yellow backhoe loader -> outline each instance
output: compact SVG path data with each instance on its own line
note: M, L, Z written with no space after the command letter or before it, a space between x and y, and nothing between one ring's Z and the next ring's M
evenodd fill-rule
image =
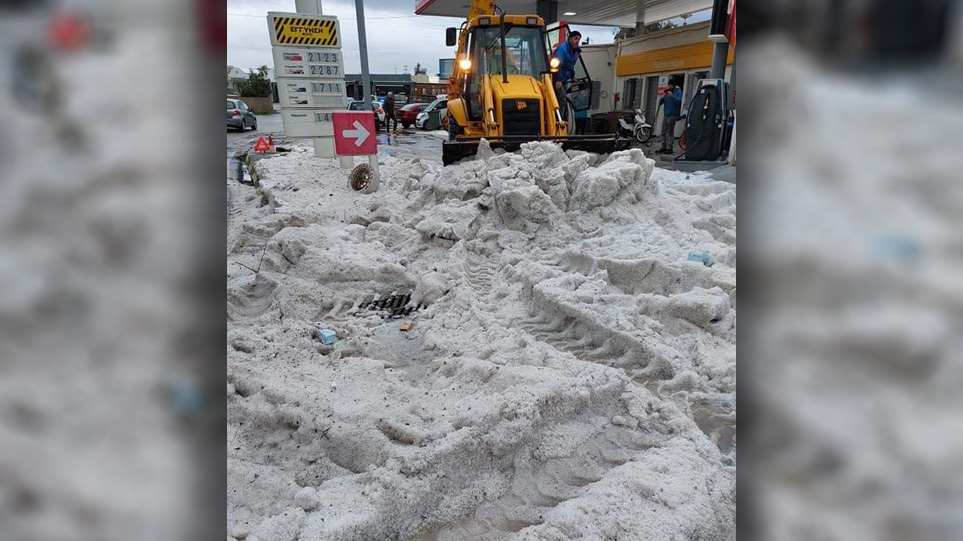
M457 46L455 69L450 79L447 104L449 140L443 143L443 159L445 166L475 153L480 140L484 138L495 148L515 150L524 142L540 140L557 141L565 148L579 149L597 153L607 153L628 147L629 141L614 134L572 135L571 124L574 111L588 109L591 103L592 83L580 57L577 63L574 80L566 82L561 103L556 93L553 78L560 68L560 59L553 57L543 19L534 15L507 15L490 0L472 0L467 19L460 28L448 28L446 38L447 46Z

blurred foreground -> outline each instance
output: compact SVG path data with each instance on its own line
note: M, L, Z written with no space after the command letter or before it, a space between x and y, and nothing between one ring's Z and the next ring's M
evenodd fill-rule
M959 13L943 2L825 2L796 5L791 25L778 5L759 5L741 45L742 86L739 104L753 112L742 128L743 169L750 182L742 185L743 318L740 336L741 416L740 513L743 538L766 540L957 540L963 527L963 367L961 321L963 302L963 158L960 135L963 118Z
M207 362L221 351L214 341L223 341L223 305L215 300L211 313L210 292L224 300L219 273L206 273L203 254L213 252L204 232L223 247L223 201L208 209L210 176L200 161L204 131L197 126L208 114L220 148L221 112L217 124L197 98L206 92L221 105L220 92L205 89L208 72L222 88L222 49L209 47L213 20L198 19L205 11L199 2L85 2L6 2L0 3L0 230L0 470L0 539L45 540L217 539L224 525L200 520L209 509L223 510L223 407L210 386L223 384L223 364Z
M224 532L223 277L224 201L220 191L223 71L223 4L178 2L0 2L0 274L0 540L216 539ZM768 540L954 540L963 526L963 365L960 352L963 261L962 103L963 27L952 2L827 2L743 3L740 44L742 137L743 283L740 510L745 538Z

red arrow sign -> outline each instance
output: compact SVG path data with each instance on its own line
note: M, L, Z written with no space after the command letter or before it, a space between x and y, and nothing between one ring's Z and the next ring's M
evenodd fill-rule
M376 131L374 121L374 114L370 112L333 111L332 116L336 152L340 155L369 155L377 153Z

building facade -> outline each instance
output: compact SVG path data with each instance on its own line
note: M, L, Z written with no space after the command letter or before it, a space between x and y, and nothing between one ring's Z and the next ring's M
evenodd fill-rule
M599 81L598 104L590 113L602 113L618 110L641 109L646 112L647 119L655 128L655 133L660 135L662 114L658 104L661 90L671 81L681 88L683 93L683 111L686 110L700 79L708 77L714 44L709 39L709 22L705 21L623 40L605 45L583 46L582 57L591 78ZM729 48L725 78L729 81L735 49ZM684 123L676 124L676 137L684 130Z
M375 96L385 96L388 92L392 92L396 95L413 96L415 88L415 83L411 74L370 74L371 86L370 93ZM363 90L362 76L359 74L345 74L346 97L358 100L362 100L364 95Z

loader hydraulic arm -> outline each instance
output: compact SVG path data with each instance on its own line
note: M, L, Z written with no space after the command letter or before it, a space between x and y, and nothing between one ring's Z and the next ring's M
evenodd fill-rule
M495 15L495 4L493 0L472 0L469 6L468 17L468 21L478 16L487 15Z
M449 80L449 87L448 92L451 98L455 98L461 94L460 89L464 73L459 67L458 60L467 56L468 49L467 44L469 31L468 26L468 22L478 16L491 15L495 15L495 5L494 0L471 0L466 21L463 23L459 32L456 51L456 61L453 73Z
M543 74L541 82L542 92L545 97L547 103L546 126L546 134L563 135L567 133L567 123L563 121L560 106L554 88L554 84L552 78L549 74Z
M482 98L482 103L485 110L485 116L484 120L486 124L487 131L491 134L498 134L498 124L494 109L494 97L492 87L491 75L485 74L483 81L482 90L481 94Z

